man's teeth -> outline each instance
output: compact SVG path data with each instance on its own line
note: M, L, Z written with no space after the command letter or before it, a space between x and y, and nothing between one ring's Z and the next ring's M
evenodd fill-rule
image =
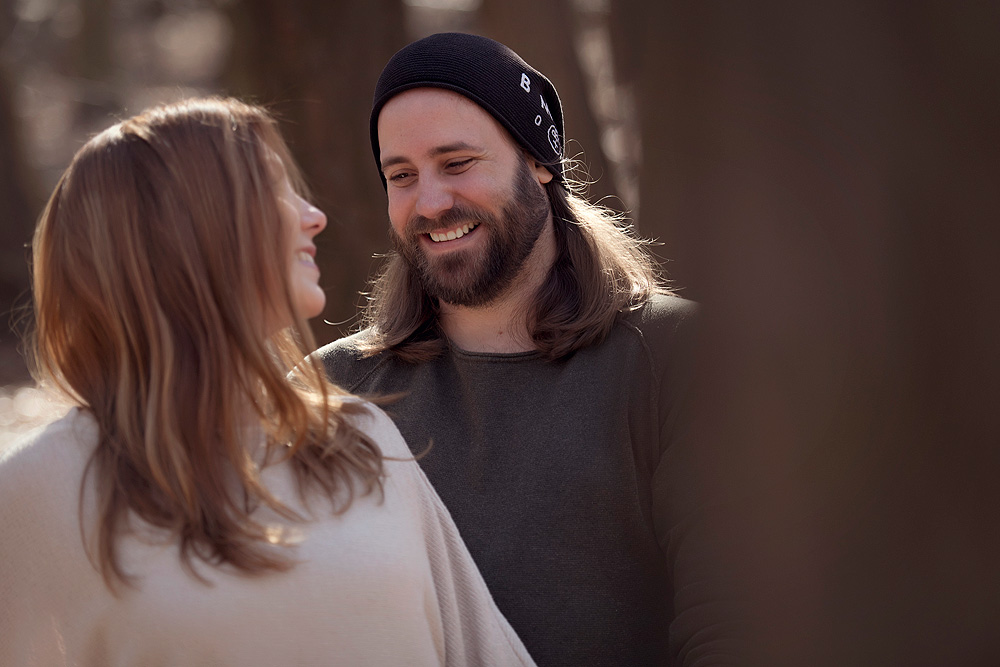
M440 242L453 240L461 237L468 233L478 225L478 223L470 223L464 225L461 227L446 233L438 233L432 232L428 234L433 242Z

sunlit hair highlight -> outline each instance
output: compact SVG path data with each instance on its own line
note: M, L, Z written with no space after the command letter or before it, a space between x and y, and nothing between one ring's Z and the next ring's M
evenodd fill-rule
M590 203L582 194L584 184L570 179L563 185L553 180L544 185L551 207L557 252L555 262L525 315L528 329L535 347L545 359L562 359L583 348L603 341L624 314L644 303L653 294L671 293L649 249L650 242L638 237L623 217L604 207ZM361 323L368 333L360 348L367 356L390 350L409 363L425 361L440 355L446 347L444 335L438 324L439 303L426 293L417 276L397 252L388 254L380 271L373 280Z
M262 109L230 99L211 98L158 107L120 123L93 138L80 150L59 182L37 226L33 243L34 330L32 363L38 380L58 388L96 418L100 440L86 472L94 481L98 521L90 552L109 586L132 582L115 548L132 514L178 538L183 564L197 577L196 560L249 573L288 569L293 563L282 532L253 518L254 509L266 505L290 522L302 519L271 495L261 482L260 469L268 462L290 459L303 500L309 490L319 490L337 512L346 510L353 498L381 488L381 453L345 416L363 409L328 382L318 362L305 356L316 347L306 322L294 312L287 270L290 248L278 206L272 157L279 157L294 187L302 191L302 180L272 117ZM290 325L271 332L272 322Z

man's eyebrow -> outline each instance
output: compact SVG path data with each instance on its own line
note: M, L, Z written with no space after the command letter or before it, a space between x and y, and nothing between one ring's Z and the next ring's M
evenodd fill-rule
M476 152L482 152L482 148L460 141L435 147L428 152L429 157L434 157L453 152L469 150ZM400 156L390 156L380 161L380 166L383 171L388 168L394 165L406 162L407 158Z

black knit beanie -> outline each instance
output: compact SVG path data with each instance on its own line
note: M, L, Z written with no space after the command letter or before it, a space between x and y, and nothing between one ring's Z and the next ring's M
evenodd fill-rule
M377 122L383 106L394 96L406 90L421 87L437 87L454 91L474 101L498 120L521 146L552 172L558 181L562 181L562 170L564 125L561 103L552 83L509 48L486 37L461 33L438 33L409 44L394 55L384 68L376 85L370 123L372 149L384 186L386 182L381 172Z

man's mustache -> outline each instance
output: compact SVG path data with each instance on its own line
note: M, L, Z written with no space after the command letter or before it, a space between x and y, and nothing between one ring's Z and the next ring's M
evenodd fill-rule
M430 219L420 215L413 215L407 223L406 234L411 237L417 235L424 234L444 228L451 228L459 226L460 224L489 222L493 220L493 216L485 210L476 207L462 206L453 207L436 218Z

